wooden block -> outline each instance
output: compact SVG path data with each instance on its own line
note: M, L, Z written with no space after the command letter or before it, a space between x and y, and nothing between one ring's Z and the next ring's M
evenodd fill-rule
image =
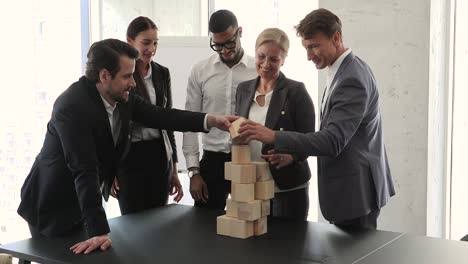
M239 137L239 135L238 131L240 127L240 126L243 122L247 120L247 119L241 117L234 121L229 128L229 131L234 142L235 140L235 139Z
M272 199L274 196L274 182L273 180L269 180L271 181L259 182L255 183L255 199L261 200L265 200Z
M250 148L248 145L232 145L232 164L249 164L251 163L251 159Z
M225 162L224 165L224 176L225 180L231 180L231 167L232 163L230 162Z
M227 206L226 215L230 217L236 218L238 219L251 221L259 219L261 217L261 213L262 201L258 200L256 200L249 202L238 202L231 200L233 199L228 199L226 202Z
M265 216L266 217L262 217L257 220L254 221L254 235L257 236L267 233L267 217Z
M253 164L231 164L230 167L231 172L230 170L229 176L231 181L237 183L255 183L256 181L256 166Z
M6 254L0 253L0 264L12 264L12 256L8 254Z
M254 227L253 221L242 220L226 216L227 215L217 216L217 234L222 235L245 239L254 235L254 231L253 225Z
M262 200L261 203L261 217L267 216L270 215L270 200Z
M251 162L256 165L256 177L257 181L268 181L273 179L270 171L269 164L268 162L262 162L254 161L256 162Z
M233 201L242 202L249 202L255 200L255 184L253 183L247 184L243 184L231 182L231 197Z

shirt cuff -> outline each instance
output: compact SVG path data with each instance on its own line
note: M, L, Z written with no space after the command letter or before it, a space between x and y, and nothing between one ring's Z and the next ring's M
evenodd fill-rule
M188 169L192 167L200 167L199 161L199 157L200 156L196 155L191 156L193 155L189 156L186 156L186 163L187 169Z
M274 149L277 153L289 153L291 150L288 144L285 144L285 140L286 136L283 131L275 131L275 136Z
M209 131L207 121L208 114L206 114L204 118L204 130L208 132Z

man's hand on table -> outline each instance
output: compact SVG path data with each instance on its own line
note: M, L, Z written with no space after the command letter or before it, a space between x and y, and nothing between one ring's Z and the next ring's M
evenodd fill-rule
M86 254L90 253L98 248L103 251L107 250L111 246L112 242L108 235L106 234L107 235L97 236L93 237L89 239L78 243L74 245L70 248L75 254L79 254L83 253Z

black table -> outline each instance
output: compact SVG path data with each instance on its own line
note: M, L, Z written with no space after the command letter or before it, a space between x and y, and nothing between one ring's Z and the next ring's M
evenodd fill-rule
M333 225L317 223L271 219L268 223L268 233L262 236L249 238L245 240L223 236L216 234L216 217L224 212L179 205L170 205L165 207L131 215L122 216L110 220L112 247L104 252L97 251L89 255L75 255L69 250L70 246L84 239L84 237L51 238L29 239L0 246L0 252L8 253L17 258L43 263L201 263L205 264L216 263L234 263L238 264L255 263L352 263L369 259L377 252L391 245L404 234L382 231L340 229ZM364 263L384 263L380 261Z
M356 264L396 264L413 264L417 263L432 264L444 264L448 263L453 264L468 264L468 243L466 242L446 240L437 238L422 237L405 234L392 243L389 244L363 259Z

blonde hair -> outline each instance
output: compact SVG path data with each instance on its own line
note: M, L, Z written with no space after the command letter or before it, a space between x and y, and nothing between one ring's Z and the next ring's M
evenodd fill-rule
M287 56L289 48L289 39L286 33L280 29L278 28L267 28L260 33L256 40L255 47L255 49L267 42L272 42L277 44L283 52L285 57Z

